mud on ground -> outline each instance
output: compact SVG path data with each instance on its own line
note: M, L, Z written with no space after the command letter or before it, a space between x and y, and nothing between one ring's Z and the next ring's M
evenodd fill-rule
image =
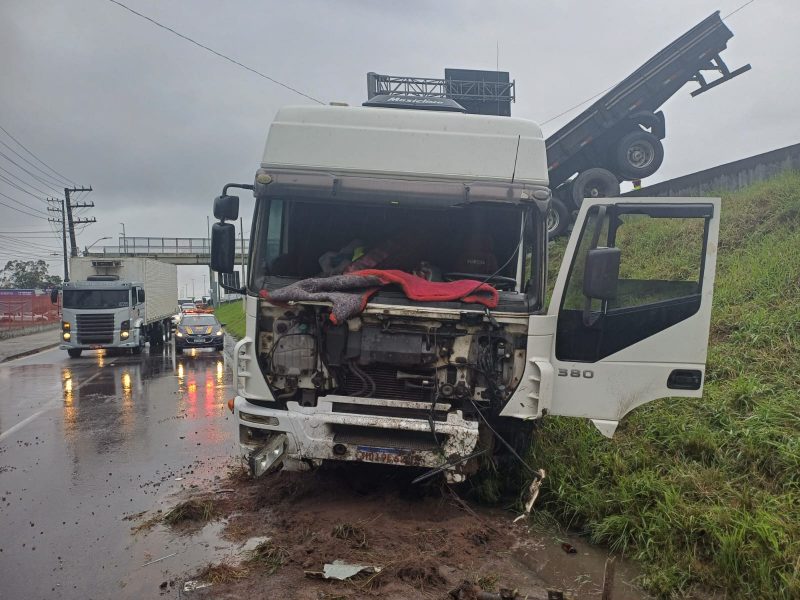
M193 507L203 506L202 518L172 519L171 527L188 536L200 529L205 518L222 519L221 537L230 542L262 541L255 553L243 551L187 575L187 579L213 580L213 586L191 592L190 598L273 598L305 600L375 598L386 600L417 598L448 598L448 593L466 580L489 592L507 588L519 590L520 598L546 599L548 589L564 590L567 598L600 598L605 555L574 538L568 540L579 552L569 555L560 547L565 540L557 535L532 532L526 522L513 523L514 513L471 505L446 485L411 486L409 470L372 465L345 465L304 473L274 473L255 481L236 471L213 492L196 492L189 500ZM324 580L313 574L335 560L379 567L381 572L362 574L347 581ZM614 600L637 600L644 597L627 582L633 575L624 569Z

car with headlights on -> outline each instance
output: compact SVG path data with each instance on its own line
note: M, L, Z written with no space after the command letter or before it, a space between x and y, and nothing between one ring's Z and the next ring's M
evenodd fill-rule
M192 314L183 314L177 324L174 336L176 353L180 353L187 348L213 348L219 351L223 350L224 342L223 326L213 314Z

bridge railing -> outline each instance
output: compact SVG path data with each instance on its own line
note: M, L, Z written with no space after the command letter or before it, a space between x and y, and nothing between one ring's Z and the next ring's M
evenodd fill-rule
M98 254L119 255L166 255L170 256L181 255L210 255L210 242L208 238L131 237L120 237L117 245L90 248L88 253L92 255ZM236 239L235 249L236 255L247 254L249 246L249 241Z

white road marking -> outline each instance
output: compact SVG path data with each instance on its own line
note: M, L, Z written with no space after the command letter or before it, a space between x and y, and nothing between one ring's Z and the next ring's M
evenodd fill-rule
M2 433L0 433L0 442L17 431L21 429L28 424L46 412L60 405L60 401L52 400L41 409L31 415ZM90 382L99 376L103 371L99 371L78 385L73 389L77 390Z

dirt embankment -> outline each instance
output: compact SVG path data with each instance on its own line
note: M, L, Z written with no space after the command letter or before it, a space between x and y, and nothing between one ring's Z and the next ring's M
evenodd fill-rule
M366 465L344 467L322 469L313 473L275 473L256 481L235 475L220 484L221 492L196 494L188 504L179 505L185 514L167 513L167 522L184 535L190 535L209 519L223 519L222 536L230 541L262 540L258 546L212 565L206 565L186 578L212 580L213 586L192 592L194 598L229 598L266 597L305 600L375 598L386 600L417 598L449 598L448 593L466 581L483 590L499 593L502 588L518 590L520 598L547 599L547 589L564 590L566 598L600 598L605 555L571 538L578 552L570 555L561 548L563 540L550 533L533 533L525 523L512 524L514 514L472 506L447 486L410 486L411 477L405 470ZM378 572L363 573L345 581L324 580L318 573L336 560L379 568ZM634 600L644 597L622 581L614 600Z

